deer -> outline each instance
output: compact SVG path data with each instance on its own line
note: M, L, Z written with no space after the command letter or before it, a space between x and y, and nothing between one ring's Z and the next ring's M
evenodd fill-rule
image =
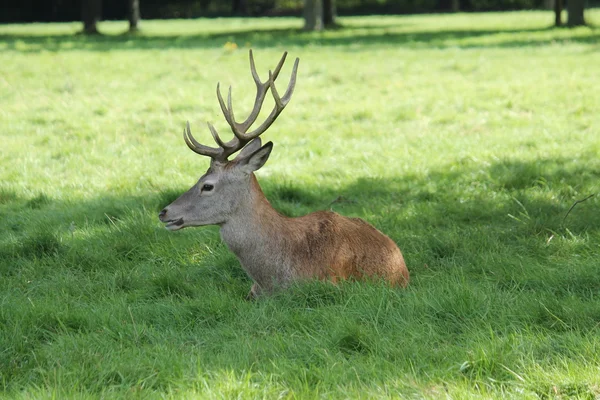
M243 122L238 122L233 111L231 85L225 102L217 82L217 97L222 113L234 136L231 140L224 142L212 124L207 122L208 128L218 147L209 147L198 142L192 135L188 121L183 132L184 141L193 152L210 158L210 166L194 185L159 213L159 218L168 230L175 231L186 227L219 225L221 239L234 254L253 283L247 298L252 299L288 287L295 282L314 279L327 280L335 284L340 280L358 280L373 279L382 280L394 287L405 287L409 281L409 273L402 254L395 242L361 218L349 218L332 211L317 211L301 217L287 217L272 207L260 187L255 174L266 162L273 148L271 140L263 145L260 136L272 125L291 99L296 83L299 59L295 60L288 86L282 97L274 84L288 55L285 51L273 72L269 71L267 80L263 82L257 74L252 49L249 53L251 75L256 85L256 98L251 112ZM271 112L259 126L249 132L260 112L267 93L271 93L275 104Z

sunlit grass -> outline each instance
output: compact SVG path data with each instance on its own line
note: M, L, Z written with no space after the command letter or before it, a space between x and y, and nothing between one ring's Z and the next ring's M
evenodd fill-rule
M593 28L551 29L551 12L342 18L343 29L317 34L300 32L299 19L143 21L141 34L129 36L124 22L101 22L102 37L77 36L78 24L0 25L0 347L0 388L14 398L183 398L353 398L357 397L496 398L593 398L598 396L600 296L600 211L600 123L598 31ZM393 238L404 252L413 279L408 289L397 291L378 284L346 283L339 286L312 282L256 302L243 301L251 283L212 227L169 233L159 224L156 213L196 181L208 162L187 149L180 134L188 119L197 138L210 141L205 122L212 121L224 136L228 131L216 103L215 84L232 85L237 116L245 114L255 94L247 62L247 48L254 48L259 72L264 78L285 49L301 59L298 85L292 102L264 138L275 143L273 155L257 177L274 206L289 216L326 208L366 219ZM280 78L282 88L292 67L290 58ZM588 11L588 22L599 21L597 10Z

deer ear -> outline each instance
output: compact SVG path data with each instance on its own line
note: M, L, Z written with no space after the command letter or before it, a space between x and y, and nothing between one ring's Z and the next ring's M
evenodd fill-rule
M268 159L271 152L273 145L272 141L265 144L265 145L248 156L239 160L238 165L245 172L249 174L261 168L265 164Z
M246 145L234 159L233 161L238 161L249 156L256 151L262 146L262 143L260 138L256 138L251 141Z

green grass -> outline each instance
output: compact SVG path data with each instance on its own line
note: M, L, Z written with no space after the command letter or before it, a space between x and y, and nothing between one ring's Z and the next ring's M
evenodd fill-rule
M592 399L600 396L600 194L600 74L600 32L595 28L551 29L551 12L343 18L344 29L319 34L301 33L298 19L144 21L140 35L124 35L126 23L106 22L99 25L106 36L90 38L75 35L78 24L0 25L0 387L9 398L371 398L375 397ZM227 132L213 92L217 81L233 85L237 115L243 115L254 95L245 48L252 46L263 78L284 49L302 59L294 99L265 137L276 144L271 159L257 176L274 207L291 216L329 207L345 215L363 217L393 238L401 247L412 275L410 288L396 291L375 283L307 283L254 303L243 300L251 284L213 226L168 233L157 220L157 212L195 182L208 163L188 150L179 133L188 119L197 138L210 142L205 120L212 121L223 134ZM600 22L598 10L588 10L589 22ZM592 194L597 195L576 205L565 219L572 204ZM292 69L288 60L282 78Z

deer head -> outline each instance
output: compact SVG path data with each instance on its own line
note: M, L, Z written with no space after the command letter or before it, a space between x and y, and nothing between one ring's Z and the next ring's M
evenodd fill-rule
M265 83L261 81L256 71L252 50L249 54L251 73L256 85L256 98L251 112L243 122L236 122L233 111L231 86L229 88L226 105L222 97L219 84L217 84L217 96L222 112L234 135L230 141L224 142L212 124L206 123L218 147L210 147L199 143L191 134L189 121L183 133L185 142L190 149L198 154L210 157L210 167L195 185L159 213L159 219L166 224L168 230L177 230L188 226L221 225L247 205L252 192L251 178L253 173L264 165L272 149L271 141L263 146L259 137L263 133L270 127L289 102L295 87L299 58L295 60L289 84L283 96L280 96L275 86L275 81L279 74L287 56L286 51L272 73L269 69L269 76ZM249 132L250 127L255 123L268 91L272 94L275 104L273 109L264 121L256 128ZM230 162L229 157L239 151L238 155Z

